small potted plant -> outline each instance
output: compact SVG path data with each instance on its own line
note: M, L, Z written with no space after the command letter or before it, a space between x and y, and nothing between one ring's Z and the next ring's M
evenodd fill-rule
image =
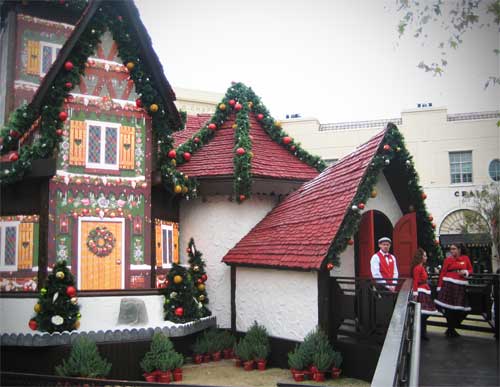
M160 353L157 357L156 362L156 366L158 370L158 377L157 381L161 383L170 383L172 375L171 371L172 365L171 366L172 360L172 352L166 352Z
M333 352L326 349L321 349L313 355L313 363L316 369L313 375L313 379L318 382L321 382L325 380L325 372L330 369L333 363Z
M153 353L149 352L148 352L142 360L141 359L140 365L144 372L143 376L147 382L155 382L156 380L156 372L154 372L156 369L156 357Z
M171 366L172 370L173 380L177 382L178 381L182 381L183 375L182 370L182 366L184 362L184 359L182 355L183 354L175 353L172 356Z
M204 338L203 340L203 336L199 336L194 344L192 348L194 355L193 359L196 364L201 364L203 361L203 355L206 351L206 344Z
M254 354L254 358L257 363L257 369L263 372L266 368L267 360L267 358L269 354L269 348L262 344L257 344L253 350Z
M243 339L242 339L239 344L237 348L237 355L241 360L242 364L243 362L243 367L245 371L250 371L254 369L254 363L252 349L249 344L248 342Z
M296 347L293 351L288 354L288 363L293 377L295 381L299 382L304 380L304 371L305 365L304 360L304 356L299 347Z
M333 364L331 374L333 379L339 378L342 370L340 368L342 364L343 360L342 354L340 352L336 351L334 353Z
M233 335L229 332L228 331L224 331L221 335L221 339L220 337L222 349L224 359L229 359L233 358L234 354L234 349L235 339Z

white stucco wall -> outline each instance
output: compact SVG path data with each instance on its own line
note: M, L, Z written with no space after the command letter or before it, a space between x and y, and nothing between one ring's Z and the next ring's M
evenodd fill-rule
M394 227L397 222L403 215L401 210L383 173L380 173L377 179L377 183L375 187L378 195L374 198L370 198L365 205L365 209L361 212L366 212L370 210L377 210L381 212L388 217Z
M205 201L200 198L194 200L181 202L180 211L180 251L184 263L187 259L185 252L190 238L194 238L197 248L202 252L207 268L207 289L209 300L209 308L217 318L217 322L220 327L230 328L230 267L220 261L227 252L231 248L253 228L276 204L276 199L269 196L255 196L241 204L228 200L227 196L218 195L206 196Z
M318 323L318 285L316 272L300 272L294 271L238 267L236 274L236 306L237 310L236 323L237 331L247 331L254 321L265 326L271 336L299 341L303 339L307 333L314 329Z

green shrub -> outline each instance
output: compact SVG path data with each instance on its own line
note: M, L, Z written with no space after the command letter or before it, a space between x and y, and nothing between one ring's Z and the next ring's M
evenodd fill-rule
M253 348L253 352L254 360L266 360L269 354L269 350L266 346L262 344L258 344Z
M161 371L167 371L171 369L172 369L172 353L174 352L164 352L159 354L158 354L156 358L156 369L160 370Z
M176 369L181 368L184 362L184 358L182 354L174 352L172 355L171 364L171 368L172 370Z
M321 347L322 343L329 343L329 339L325 333L319 329L316 329L306 335L303 342L300 346L300 350L304 356L305 366L310 366L313 362L313 356L318 350Z
M157 354L172 351L174 350L173 342L172 344L171 340L165 334L157 332L153 336L151 347L152 352Z
M266 359L270 352L270 344L268 335L267 331L265 327L260 325L255 321L251 328L247 332L243 339L248 345L250 349L252 358L258 358L261 354L265 353L265 357L259 357L259 359ZM260 353L256 354L258 350Z
M236 341L234 336L228 331L222 331L222 332L219 338L222 349L230 349L234 347Z
M208 344L205 336L203 335L199 335L201 336L198 336L195 342L192 347L192 349L195 355L201 355L207 353L208 353Z
M329 350L323 350L316 352L313 356L313 363L316 368L320 371L324 372L331 368L334 358L333 350L327 351Z
M104 377L108 375L111 369L111 364L104 359L102 359L94 342L87 338L81 337L73 344L69 358L67 360L63 359L62 365L56 366L55 371L56 375L70 377L74 376L79 377L88 377L92 378L97 377Z
M237 344L236 349L236 355L243 361L248 361L253 359L253 352L251 347L248 342L243 339Z
M141 368L148 373L158 369L164 371L173 369L175 364L179 363L179 356L181 366L183 362L183 356L175 351L173 344L169 338L162 333L154 333L150 349L145 355L140 364Z
M341 368L342 362L343 362L343 358L342 354L338 351L334 351L334 354L333 367L340 368Z
M294 351L288 353L288 362L289 366L291 369L302 370L306 367L304 356L304 355L297 345L297 347L293 350Z

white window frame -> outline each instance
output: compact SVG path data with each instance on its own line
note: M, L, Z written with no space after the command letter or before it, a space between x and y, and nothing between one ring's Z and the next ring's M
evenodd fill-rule
M472 150L459 150L455 151L448 151L450 184L453 185L472 185L474 181L473 165L473 154ZM470 153L471 159L470 164L471 162L471 181L463 181L463 177L464 173L462 169L462 167L463 163L461 159L459 163L460 169L460 181L456 182L453 182L452 175L456 175L456 173L452 173L452 170L451 165L452 167L451 155L454 154L463 154L465 153ZM454 163L452 164L457 164L458 163Z
M496 159L492 159L488 165L488 175L491 180L496 182L500 182L500 179L495 180L492 175L490 170L493 163L498 162L496 163L500 162L500 158L494 158Z
M171 268L173 263L174 245L174 237L173 239L174 232L173 225L168 225L162 224L161 227L161 256L162 268ZM169 229L172 233L172 237L170 241L166 241L171 244L171 248L172 256L168 256L168 248L166 251L167 258L167 262L165 263L163 259L164 255L164 249L168 246L164 246L163 239L163 235L164 229L167 233L167 239Z
M52 48L52 56L51 65L54 63L57 57L57 49L61 50L62 46L63 45L42 41L40 41L40 70L39 72L41 76L45 76L47 72L43 72L43 49L44 47L48 47Z
M16 221L0 221L0 271L16 271L18 263L18 258L19 250L18 252L19 238L19 226L20 222ZM15 255L15 265L5 265L5 231L7 227L12 227L14 226L16 230Z
M86 168L91 168L109 170L119 170L120 154L120 148L119 144L121 124L117 123L106 122L100 121L94 121L86 120L86 164ZM90 154L89 149L89 140L90 142L89 127L91 126L98 126L101 128L100 141L101 146L100 159L99 163L90 162L89 159ZM117 141L116 148L116 164L105 164L105 149L106 145L105 141L106 135L106 128L109 127L116 128L117 132L116 141Z

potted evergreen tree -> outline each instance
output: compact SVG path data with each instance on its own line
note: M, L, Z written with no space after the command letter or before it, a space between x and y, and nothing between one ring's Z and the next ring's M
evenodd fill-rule
M158 370L158 376L157 380L161 383L170 383L172 376L171 372L172 364L172 352L162 352L157 355L156 362L156 367Z
M237 354L243 364L243 367L245 371L250 371L254 369L254 365L253 352L251 347L248 341L242 339L239 344L237 348Z
M201 364L203 361L203 356L207 351L207 347L205 337L201 335L202 336L198 336L194 344L193 344L192 348L194 355L193 359L196 364Z
M172 368L173 380L176 381L182 381L183 377L182 368L181 368L184 362L184 359L182 355L178 353L174 353L172 356L171 366Z
M343 360L342 354L338 351L335 351L334 354L333 365L331 373L333 379L334 378L339 378L342 370L340 368L342 364Z
M234 336L229 332L227 331L223 331L220 338L222 349L224 359L229 359L233 358L234 354L234 350L235 340Z
M164 384L170 382L171 376L171 372L173 365L174 359L178 356L182 357L182 355L177 353L174 348L173 344L169 338L162 333L154 333L150 349L145 355L141 363L142 369L146 372L144 376L147 381L159 381L163 380ZM152 380L152 375L154 376L155 380ZM153 367L154 371L150 368Z
M292 375L295 381L304 381L304 374L305 362L304 355L298 346L292 351L288 355L288 363L291 370Z
M254 358L257 364L257 369L263 372L266 368L267 362L267 358L269 354L269 349L263 344L256 344L253 350L254 352Z
M156 380L156 373L154 372L156 369L156 356L152 353L148 352L141 361L140 365L144 372L143 376L147 382L155 382Z

